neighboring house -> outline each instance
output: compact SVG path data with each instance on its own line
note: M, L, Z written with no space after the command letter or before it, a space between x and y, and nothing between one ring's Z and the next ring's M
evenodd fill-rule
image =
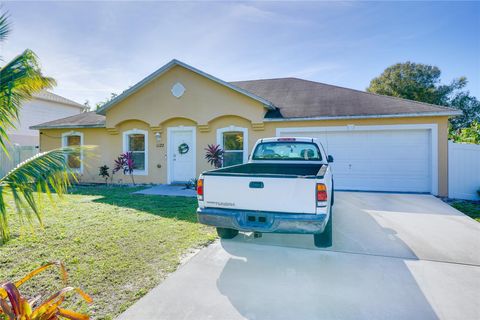
M77 115L85 110L85 106L50 92L46 91L42 91L34 95L34 98L24 103L20 111L19 118L19 123L17 123L15 129L8 130L9 139L11 144L17 144L23 146L39 146L39 134L38 130L29 129L31 126L40 122L45 122L73 115Z
M101 181L97 168L104 164L113 167L114 160L121 152L132 151L136 162L135 181L141 183L167 183L184 182L211 168L204 158L207 144L219 144L225 151L225 164L230 165L245 162L256 140L263 137L280 136L303 136L320 138L328 154L334 155L333 169L336 189L418 192L447 195L447 146L448 118L461 113L454 109L385 96L294 78L243 81L228 83L179 61L173 60L94 112L90 112L37 125L31 128L40 130L42 151L69 145L98 145L97 154L77 169L81 180L87 182ZM115 174L115 181L130 181L121 174Z

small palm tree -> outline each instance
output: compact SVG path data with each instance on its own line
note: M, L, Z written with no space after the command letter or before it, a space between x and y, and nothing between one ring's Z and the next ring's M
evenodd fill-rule
M20 216L20 221L32 222L34 216L42 223L38 205L39 198L34 197L34 192L46 192L49 196L52 190L61 195L65 192L72 174L68 167L65 154L78 154L78 149L69 148L50 151L38 155L22 163L5 176L0 178L0 239L4 242L10 238L5 192L10 192L13 197L16 211ZM34 93L53 87L55 83L54 79L44 76L41 71L36 55L30 49L25 51L0 68L0 147L8 155L6 144L8 140L7 129L14 127L18 120L22 102L31 98ZM0 42L6 39L10 31L7 13L5 13L0 15Z

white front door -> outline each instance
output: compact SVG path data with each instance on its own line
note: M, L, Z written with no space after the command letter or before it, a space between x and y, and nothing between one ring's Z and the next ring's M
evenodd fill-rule
M168 129L169 141L168 151L169 163L169 176L168 183L182 182L186 182L196 177L195 162L195 156L196 152L195 143L195 128L191 127L174 127Z

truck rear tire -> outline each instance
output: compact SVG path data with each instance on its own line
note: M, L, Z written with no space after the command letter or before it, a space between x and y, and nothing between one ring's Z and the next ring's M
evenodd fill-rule
M317 247L322 248L331 247L333 243L333 212L332 207L330 207L330 216L326 226L323 232L318 234L313 234L314 240L314 245Z
M226 228L222 228L218 227L216 228L218 236L222 239L231 239L238 235L239 231L234 229Z

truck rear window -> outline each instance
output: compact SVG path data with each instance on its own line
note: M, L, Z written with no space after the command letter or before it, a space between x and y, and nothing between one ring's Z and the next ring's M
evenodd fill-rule
M322 159L321 154L316 144L308 142L292 142L267 142L258 144L254 151L252 158L254 160L284 160L307 161L321 161Z

